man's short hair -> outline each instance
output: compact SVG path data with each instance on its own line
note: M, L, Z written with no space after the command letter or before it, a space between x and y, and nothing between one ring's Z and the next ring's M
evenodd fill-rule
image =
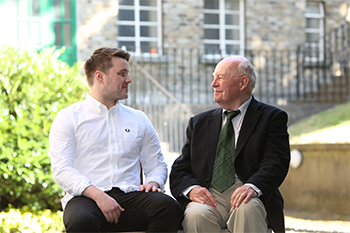
M249 80L249 85L252 92L254 89L256 84L257 74L256 68L253 66L249 60L245 58L246 61L242 62L238 65L238 69L240 73L244 73L243 74L248 76L250 81Z
M94 75L97 70L98 70L106 74L107 74L109 70L112 66L112 58L114 57L118 57L124 59L128 62L130 61L130 57L131 57L130 53L124 50L118 48L102 47L97 49L96 49L90 57L85 63L84 67L84 71L87 79L88 85L91 86L94 84Z

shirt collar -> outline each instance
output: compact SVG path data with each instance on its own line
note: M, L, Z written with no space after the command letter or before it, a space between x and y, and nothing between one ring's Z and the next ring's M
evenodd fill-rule
M250 98L241 105L238 109L240 110L240 114L244 116L250 103L252 99L252 96L250 96ZM224 112L229 110L225 109L222 109L224 110L222 112L223 116L225 116Z
M106 113L108 113L108 111L107 107L103 104L101 103L93 97L88 93L86 96L86 100L92 108L96 110L100 115ZM109 110L111 111L115 114L120 105L118 100L115 105Z

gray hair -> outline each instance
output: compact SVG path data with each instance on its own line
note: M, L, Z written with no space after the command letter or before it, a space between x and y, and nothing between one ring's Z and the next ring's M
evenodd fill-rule
M253 92L254 89L256 84L257 76L256 68L252 65L250 61L246 59L244 59L245 61L239 63L238 67L237 68L239 72L243 74L248 76L249 78L249 85L252 92Z

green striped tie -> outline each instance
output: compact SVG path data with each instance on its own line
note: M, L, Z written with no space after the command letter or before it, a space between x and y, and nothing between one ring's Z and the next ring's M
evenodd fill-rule
M235 147L235 136L234 129L232 123L232 119L240 113L240 110L238 110L229 112L225 111L225 113L227 116L227 120L225 124L222 128L220 134L218 143L217 148L216 156L214 165L213 174L211 185L216 189L222 193L228 188L235 183L234 157Z

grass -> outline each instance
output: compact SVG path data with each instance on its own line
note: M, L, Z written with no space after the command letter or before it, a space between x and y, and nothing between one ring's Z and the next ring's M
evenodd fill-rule
M300 137L303 135L317 134L319 132L336 128L343 127L350 127L350 102L346 103L340 104L334 107L335 108L328 109L319 113L306 118L290 126L288 131L291 139Z

